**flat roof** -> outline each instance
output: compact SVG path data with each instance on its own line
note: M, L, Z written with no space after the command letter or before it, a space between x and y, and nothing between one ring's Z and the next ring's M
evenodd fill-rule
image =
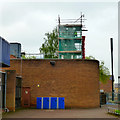
M21 46L21 43L15 42L9 44L20 44Z

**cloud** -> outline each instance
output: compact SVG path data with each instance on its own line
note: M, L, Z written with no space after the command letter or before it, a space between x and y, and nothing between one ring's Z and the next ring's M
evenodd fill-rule
M86 28L87 26L88 32L87 32L82 33L86 36L86 41L85 45L86 49L86 55L92 55L98 59L100 60L104 60L105 61L105 65L110 69L111 68L110 57L110 37L114 37L114 60L115 70L114 70L117 77L117 65L118 67L117 60L117 52L118 46L117 39L118 41L117 24L118 17L117 8L117 3L100 3L80 2L74 3L76 2L68 3L57 2L52 3L46 2L47 3L41 2L16 2L12 3L4 3L2 6L2 12L1 17L0 30L1 36L2 36L10 42L20 42L22 45L22 50L31 53L39 52L39 48L42 44L44 41L45 33L48 32L52 31L53 29L57 24L56 20L58 16L58 14L60 15L61 19L71 18L75 18L77 19L82 11L87 19L85 22Z

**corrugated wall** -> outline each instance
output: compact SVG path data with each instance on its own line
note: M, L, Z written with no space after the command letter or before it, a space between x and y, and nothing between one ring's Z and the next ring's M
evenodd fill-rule
M0 64L1 62L3 67L8 66L10 66L10 44L5 40L1 37L0 38Z

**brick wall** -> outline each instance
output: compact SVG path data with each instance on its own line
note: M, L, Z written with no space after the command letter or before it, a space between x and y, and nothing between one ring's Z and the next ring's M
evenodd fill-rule
M16 71L14 70L6 70L7 76L6 92L6 107L11 111L15 111L15 97L16 83Z
M30 102L31 106L36 106L36 97L65 97L65 107L76 108L82 108L99 107L100 103L99 94L99 62L95 60L53 60L55 61L55 65L53 67L50 63L51 60L37 60L39 59L23 60L17 59L15 60L11 60L10 63L11 67L9 69L17 70L16 71L16 73L23 76L22 77L23 80L22 85L24 87L30 87L31 97ZM39 83L40 87L36 87Z

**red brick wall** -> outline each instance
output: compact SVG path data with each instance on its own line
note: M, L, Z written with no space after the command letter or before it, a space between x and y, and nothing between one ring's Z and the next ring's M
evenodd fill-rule
M30 87L31 91L31 106L36 106L36 97L65 97L65 106L73 108L77 107L86 108L95 107L99 107L100 102L99 95L99 62L95 60L53 60L56 62L54 66L53 67L50 63L51 60L37 60L39 59L33 60L22 60L16 59L18 60L11 60L10 63L11 67L9 68L17 71L16 72L20 75L22 75L23 81L22 85L24 86L22 87ZM40 87L38 88L37 86L39 83Z

